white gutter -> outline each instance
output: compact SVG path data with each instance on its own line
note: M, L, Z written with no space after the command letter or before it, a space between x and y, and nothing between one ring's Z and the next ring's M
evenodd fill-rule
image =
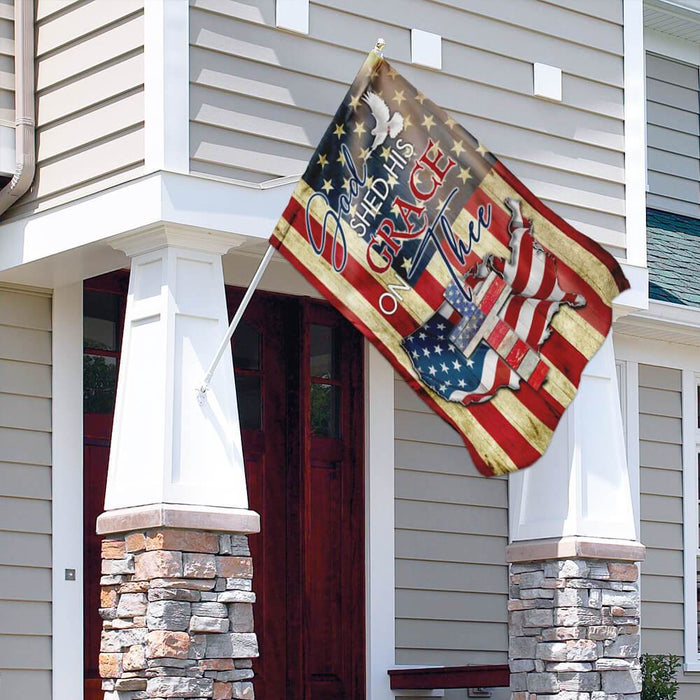
M35 145L35 87L34 54L34 2L30 0L15 0L14 5L15 71L15 122L16 168L13 177L0 191L0 213L1 215L28 190L34 178L36 166Z

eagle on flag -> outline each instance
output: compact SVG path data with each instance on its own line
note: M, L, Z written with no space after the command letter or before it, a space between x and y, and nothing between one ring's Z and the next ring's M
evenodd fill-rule
M584 367L604 341L611 327L613 299L630 286L613 256L544 205L482 143L401 76L382 56L373 51L364 63L323 136L269 240L385 357L427 404L460 434L477 468L486 475L502 474L531 465L545 452L563 412L575 396Z

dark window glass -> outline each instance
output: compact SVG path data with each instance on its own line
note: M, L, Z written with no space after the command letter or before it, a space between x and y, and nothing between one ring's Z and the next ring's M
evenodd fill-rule
M260 370L260 333L254 328L242 320L236 330L234 336L233 356L236 369L251 370Z
M261 377L257 375L237 374L236 375L236 386L240 423L242 428L253 430L260 430L262 423Z
M311 325L310 336L311 376L321 378L335 378L337 374L335 331L333 327L322 325Z
M328 437L339 437L339 415L340 387L334 385L319 383L311 383L311 430L314 435Z
M84 347L112 351L116 351L118 342L119 297L113 294L84 290Z
M84 413L108 414L113 412L115 399L117 359L113 357L98 355L84 354Z

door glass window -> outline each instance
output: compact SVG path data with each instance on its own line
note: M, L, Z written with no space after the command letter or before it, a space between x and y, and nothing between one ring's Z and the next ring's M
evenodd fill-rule
M312 434L325 437L340 437L340 383L337 377L337 344L336 340L337 330L331 326L312 324L310 330L310 369L311 379L310 402L310 418Z
M242 428L252 430L262 430L262 364L261 333L245 321L241 321L235 332L233 340L233 353L240 424Z

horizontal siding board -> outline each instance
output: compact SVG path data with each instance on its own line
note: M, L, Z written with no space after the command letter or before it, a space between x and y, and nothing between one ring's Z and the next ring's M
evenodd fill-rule
M649 495L657 494L661 493L667 496L682 498L683 494L682 474L680 471L672 472L660 469L650 469L642 468L640 472L641 489L641 493Z
M672 83L659 81L652 78L647 78L646 86L647 88L647 99L651 101L663 104L690 112L697 111L698 107L698 89L689 89L680 85Z
M468 477L461 476L440 474L440 466L433 462L428 465L429 471L399 469L397 460L395 497L400 499L420 501L424 500L465 505L486 506L502 508L507 498L507 482L487 480L483 487Z
M424 502L406 501L396 500L396 529L407 529L417 525L422 529L445 533L460 533L469 532L475 534L488 534L507 531L507 512L501 509L472 507L434 502L429 504Z
M30 294L0 289L0 325L17 326L42 330L51 330L51 301L50 297L37 294Z
M49 431L51 427L51 399L24 396L0 392L0 420L5 427L44 431Z
M397 647L406 647L426 649L441 649L470 650L475 649L501 651L507 648L507 625L502 624L442 620L438 621L424 620L396 619Z
M38 534L0 531L0 565L11 566L36 567L42 567L51 568L51 539L49 535L43 534Z
M36 466L24 464L17 464L0 461L0 495L18 498L31 498L43 500L49 500L51 496L51 468L46 466Z
M697 118L697 112L678 109L665 104L648 101L647 106L647 122L655 126L682 132L691 135L698 135L700 128ZM663 143L658 143L659 147L663 149ZM650 146L656 145L649 143Z
M666 173L671 172L676 173L680 178L700 180L700 163L697 158L692 157L672 152L657 149L650 146L647 151L647 162L649 171L656 173Z
M683 567L683 556L682 551L673 551L649 547L646 552L646 559L642 566L642 574L653 574L661 576L682 575ZM644 584L642 580L642 589Z
M693 66L676 61L670 61L666 58L648 52L646 60L646 73L651 78L680 86L697 91L699 87L698 82L698 71L697 66Z
M644 440L640 440L640 465L662 469L682 470L682 448L680 444L674 444L655 442Z
M676 577L645 575L642 591L642 598L643 604L648 601L651 602L658 602L683 604L683 579L680 577Z
M683 536L683 527L681 523L663 523L644 520L641 523L641 536L643 544L648 547L682 550Z
M669 391L681 391L681 371L676 369L643 364L639 364L639 387L656 388Z
M642 653L655 654L674 654L682 656L684 648L682 630L653 630L642 631ZM696 694L687 699L689 700L697 698L697 691L693 690Z
M649 187L659 196L669 199L679 200L693 204L700 204L700 184L699 182L681 177L676 173L671 174L655 172L649 169L648 174Z
M700 218L700 204L680 201L680 200L665 197L649 192L647 194L647 207L665 211L669 211L694 218Z
M0 589L5 600L20 600L51 601L51 570L47 568L37 568L0 565Z
M472 664L500 664L507 663L507 651L488 651L477 649L473 649L466 651L446 649L436 650L397 648L395 659L396 665L421 666L438 666L442 665L457 666Z
M432 590L491 593L508 591L508 570L506 566L500 565L484 565L469 561L464 556L460 562L442 562L438 564L430 560L422 560L415 558L403 559L397 556L396 565L396 579L399 588L405 588Z
M681 399L680 393L676 391L670 391L641 387L639 390L639 399L640 405L647 407L653 407L653 411L655 415L670 417L681 418L682 414Z
M45 500L41 500L0 496L0 530L11 531L19 531L25 533L51 533L51 503Z
M471 534L438 532L427 530L397 528L395 534L395 557L400 558L411 558L425 561L458 563L466 561L476 564L491 564L505 566L505 549L508 543L506 537L497 538ZM406 586L410 587L409 581Z
M71 8L67 8L66 0L59 0L68 11L64 12L59 16L52 18L50 22L45 21L40 9L47 4L46 0L38 0L37 11L36 53L39 57L71 44L81 38L119 21L143 8L143 0L111 0L107 2L79 2Z
M87 38L39 60L36 79L36 90L41 91L68 80L73 80L77 72L76 67L81 66L86 70L91 70L104 64L113 62L143 46L143 14L138 14L123 22L102 31L93 31Z
M47 670L51 668L51 640L49 636L8 635L0 634L0 659L2 659L2 667L10 669L28 669Z
M50 334L39 330L0 325L0 358L7 360L16 360L26 362L49 364L51 360L51 345Z
M455 620L469 622L492 622L507 623L507 595L499 594L489 595L468 593L403 589L397 591L396 602L396 619L450 620Z
M643 513L646 520L657 522L674 523L682 523L682 498L663 495L651 495L642 493L640 497L640 501Z
M643 435L645 440L654 440L652 441L680 444L682 440L682 429L680 419L661 416L651 415L640 413L639 419L640 431L640 435Z
M687 133L666 127L649 124L647 130L648 142L651 147L660 150L679 154L686 157L697 158L700 152L696 135Z
M51 635L51 614L50 603L44 602L12 601L0 601L0 635Z
M12 669L8 670L1 670L2 678L2 690L5 698L26 698L27 688L31 688L32 694L32 698L38 700L48 699L52 697L52 679L51 672L47 670L36 671L36 670L29 671Z
M47 432L41 432L0 427L0 459L11 462L50 466L51 457L51 435Z
M664 602L652 602L651 601L643 603L642 610L643 622L645 630L655 629L668 630L677 630L683 628L683 605L678 603Z

